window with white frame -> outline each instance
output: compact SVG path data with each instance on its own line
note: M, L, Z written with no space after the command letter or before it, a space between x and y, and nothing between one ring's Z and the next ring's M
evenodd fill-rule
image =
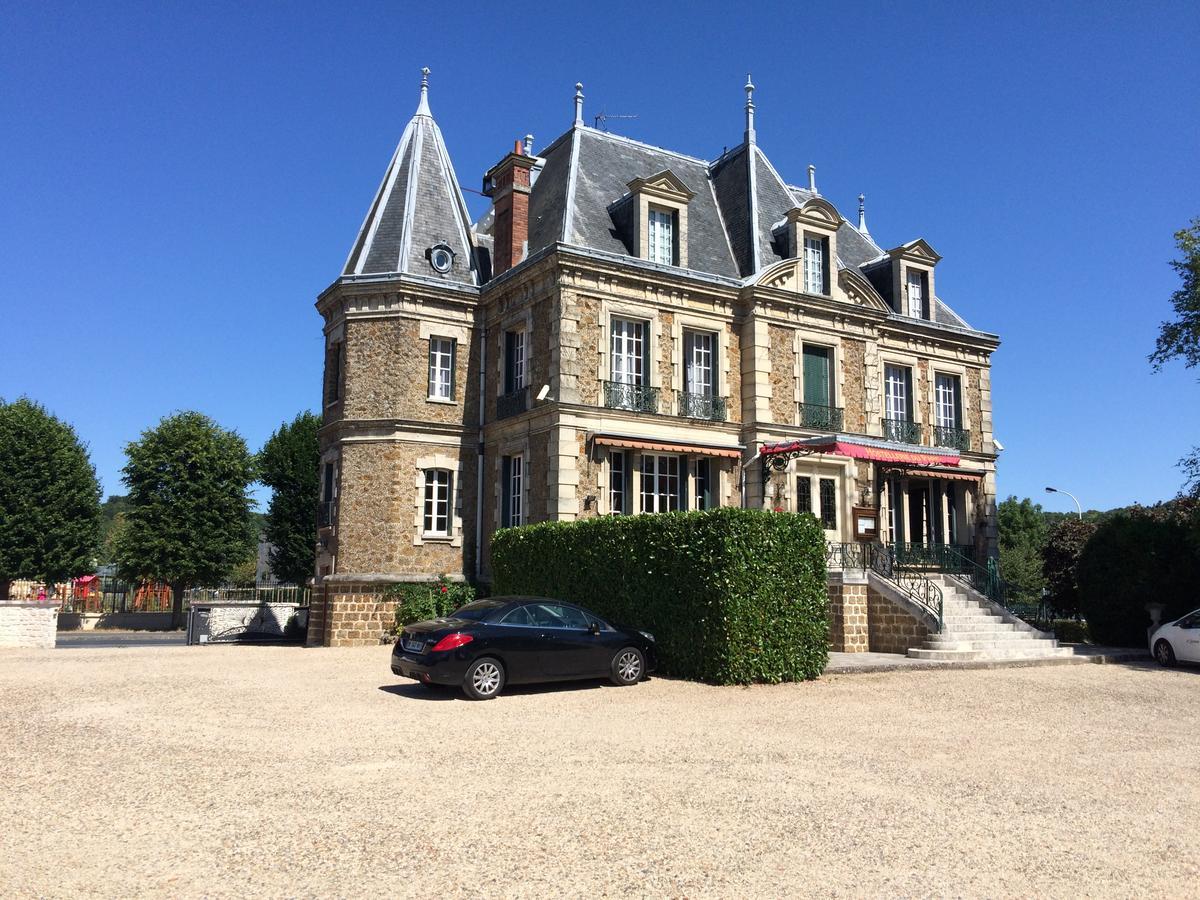
M916 318L925 318L924 275L921 271L913 269L907 269L907 290L908 302L907 315Z
M426 469L424 475L423 532L424 536L445 537L450 535L450 519L452 478L449 469Z
M674 265L674 217L672 212L650 207L648 215L648 250L647 257L649 261L669 265Z
M527 336L525 330L511 330L505 332L505 346L504 393L509 394L517 392L526 386L526 360Z
M684 354L685 358L684 381L684 389L685 393L711 398L714 394L714 348L716 337L713 333L684 331Z
M610 362L611 380L619 384L634 386L644 386L647 366L647 322L613 318L611 322L611 357Z
M625 451L611 451L609 455L609 512L613 514L624 514L629 512L627 486L629 474L627 468L627 455Z
M678 511L681 507L680 478L680 457L669 455L643 454L641 458L641 512L648 513Z
M825 259L824 242L823 238L805 235L804 242L804 286L805 292L815 294L823 294L825 290Z
M907 422L910 418L910 394L911 370L903 366L891 365L885 365L885 418L896 421Z
M429 399L453 400L454 388L455 341L449 338L431 337L429 343Z
M937 373L935 379L935 405L936 423L937 427L956 429L961 428L960 395L960 381L958 376L941 373Z
M502 457L502 508L501 523L502 527L515 527L524 523L523 501L524 497L523 490L525 470L523 453Z

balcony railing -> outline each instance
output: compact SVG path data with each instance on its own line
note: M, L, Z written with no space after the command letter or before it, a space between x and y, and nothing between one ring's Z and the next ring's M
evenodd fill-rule
M844 426L844 412L843 408L813 404L799 403L800 423L802 427L831 432L841 432Z
M336 517L336 501L327 501L318 503L318 526L323 528L332 526Z
M715 421L725 421L727 417L727 399L722 397L679 391L677 395L678 405L678 415L682 417Z
M529 387L525 386L509 393L501 395L497 398L496 407L496 419L502 419L525 412L528 408Z
M608 408L655 413L659 412L659 388L609 381L604 381L603 385L604 405Z
M962 451L970 451L970 434L967 430L955 427L945 426L934 426L934 440L935 446L956 449Z
M887 440L920 445L922 437L922 427L919 423L915 423L907 420L891 419L882 419L883 427L883 436Z

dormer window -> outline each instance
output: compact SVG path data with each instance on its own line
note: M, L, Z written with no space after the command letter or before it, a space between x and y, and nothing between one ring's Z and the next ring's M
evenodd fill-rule
M663 209L651 207L648 212L648 260L670 266L676 264L674 248L674 214L670 211Z
M786 217L788 257L799 260L804 293L829 297L832 292L834 272L833 263L837 258L836 245L837 229L841 220L836 210L823 198L813 197L800 206L789 210Z
M654 264L687 267L688 204L695 195L682 180L667 169L646 178L636 178L628 183L630 193L610 208L615 226L628 237L631 254Z

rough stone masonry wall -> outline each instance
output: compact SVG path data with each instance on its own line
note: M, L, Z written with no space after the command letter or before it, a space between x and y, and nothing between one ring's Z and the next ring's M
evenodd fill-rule
M970 425L970 449L977 452L982 452L983 448L982 443L983 438L982 427L982 410L981 377L979 368L967 368L964 389L965 396L963 399L966 417Z
M844 431L862 434L867 433L866 392L866 346L864 341L849 339L842 339L842 357L843 375L842 398L844 406Z
M921 646L930 634L929 628L912 613L896 602L885 596L873 587L868 586L867 594L869 651L876 652L905 654L909 648Z
M828 591L830 610L830 630L831 650L835 652L864 652L869 649L868 632L868 587L864 579L856 579L848 574L831 572L829 576Z
M40 648L45 649L52 648L56 645L58 606L41 603L0 602L0 647Z
M795 404L795 362L794 335L791 329L770 325L769 332L770 382L771 388L770 407L771 421L780 424L793 424L798 416Z
M311 606L307 646L333 647L377 645L386 640L395 620L396 602L382 600L382 593L386 586L382 583L364 584L349 584L327 583L325 587L314 592Z

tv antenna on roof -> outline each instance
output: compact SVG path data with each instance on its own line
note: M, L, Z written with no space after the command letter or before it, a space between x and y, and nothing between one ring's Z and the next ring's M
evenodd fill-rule
M608 120L620 120L637 119L639 115L621 114L609 114L603 111L594 116L594 127L607 132L608 129L606 124Z

